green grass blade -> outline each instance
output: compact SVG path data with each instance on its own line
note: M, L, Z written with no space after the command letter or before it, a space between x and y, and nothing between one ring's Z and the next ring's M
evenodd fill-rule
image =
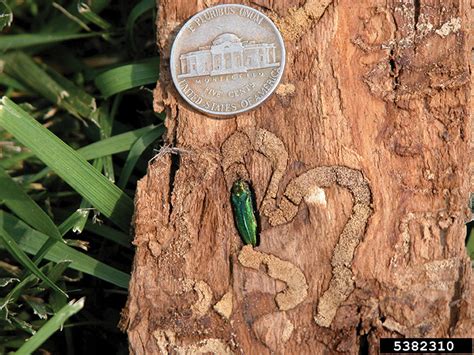
M100 130L100 140L110 138L112 131L114 119L113 112L110 112L107 104L103 104L98 110L98 119ZM110 181L115 182L115 178L113 162L111 155L107 155L100 159L102 166L99 171L103 168L103 173Z
M139 129L116 135L111 137L88 145L77 150L77 151L85 160L90 160L109 155L111 155L123 152L130 150L134 142L140 137L144 134L155 128L156 126L151 125Z
M132 249L131 238L126 234L110 227L105 225L96 224L89 221L86 224L85 229L88 231L98 235L114 242L129 249Z
M85 2L83 1L79 1L77 5L77 9L80 14L86 19L90 22L96 25L102 29L105 30L109 30L112 26L110 23L105 20L92 10L90 6Z
M44 33L26 34L22 34L6 35L0 36L0 52L3 51L27 48L32 46L56 43L79 39L83 39L102 35L103 33L96 32L88 33L73 34L69 33L63 33L58 32L54 33Z
M6 206L10 208L14 213L31 226L37 229L50 237L37 254L33 260L36 265L40 262L47 251L57 241L62 241L61 235L57 227L51 219L23 189L23 188L19 185L0 167L0 186L2 187L0 190L0 198Z
M4 1L0 1L0 31L4 29L3 28L11 26L13 19L13 14L11 10L8 6Z
M6 55L2 59L4 62L4 71L25 85L41 95L53 103L63 108L76 117L90 118L92 113L96 110L96 106L95 99L74 84L49 68L48 73L29 56L22 52L17 51Z
M31 274L22 279L7 295L0 300L0 311L2 311L10 304L15 303L22 293L25 288L32 286L38 279L35 275ZM51 264L49 263L39 269L44 272L46 270L51 268ZM61 294L61 298L65 296ZM58 295L60 293L54 293Z
M36 297L32 297L24 294L23 298L24 300L32 310L34 315L38 316L41 319L47 319L48 317L48 311L47 311L45 303L37 300Z
M94 118L93 113L97 110L95 98L90 95L86 92L58 73L50 68L46 68L47 74L67 92L69 96L64 100L65 102L64 108L68 110L72 114L79 115L84 118L89 119L97 124L97 122Z
M87 160L91 160L111 155L128 151L131 149L136 140L148 132L158 127L154 125L150 125L145 127L120 134L95 142L80 148L76 151ZM10 158L0 160L0 168L8 169L22 161L23 161L34 156L33 152L23 152L16 154Z
M36 350L42 344L54 333L59 329L61 329L65 321L73 315L80 311L84 306L85 298L82 298L77 301L74 300L70 302L62 308L47 322L30 338L14 353L18 355L23 355L30 354Z
M72 14L66 9L59 4L53 1L52 6L55 8L72 21L78 24L80 27L88 32L91 32L91 30L89 27L89 26L76 16Z
M52 266L51 270L47 273L49 278L54 282L58 281L63 274L66 269L68 268L71 263L71 261L67 260L68 261L63 261L59 262ZM39 286L40 287L44 287L46 286L43 281Z
M80 31L81 27L75 22L64 16L55 16L42 28L42 32L48 33L63 32L74 33ZM108 7L111 1L109 0L94 0L89 3L92 9L95 13L99 13L107 7ZM80 16L77 10L77 2L73 0L66 9L68 12L75 16Z
M128 155L117 185L122 189L124 189L136 163L141 155L147 147L161 137L164 132L164 126L159 126L154 129L148 132L142 136L135 142L130 150Z
M34 257L33 262L37 265L38 265L48 251L57 241L51 238L48 238L42 246L40 250L38 251Z
M159 68L159 57L154 57L132 64L125 65L111 69L100 74L96 77L95 82L96 86L101 92L104 97L109 97L120 92L136 87L149 84L154 83L158 80Z
M75 223L72 227L72 231L79 234L82 233L82 232L89 217L91 206L89 202L87 200L83 199L81 202L79 209L82 213L79 214L79 218L77 219L76 219ZM95 161L100 162L100 159Z
M0 160L0 167L4 169L9 169L29 158L33 157L35 155L34 154L30 152L25 151L16 154L8 158Z
M9 233L4 227L3 220L0 219L0 239L3 244L5 248L10 254L14 258L27 269L33 274L45 282L49 286L56 291L65 295L67 295L43 273L23 251L15 241L14 239L14 235Z
M80 155L51 132L35 120L8 98L4 97L1 101L0 110L0 125L16 137L16 139L29 148L41 160L53 170L76 191L96 208L124 231L128 231L133 211L133 202L128 196L101 174Z
M51 170L47 167L44 168L36 173L29 176L24 179L22 183L24 185L22 186L27 186L32 183L36 182L41 179L45 178L50 172Z
M126 26L127 41L130 43L133 50L136 51L136 47L135 42L133 37L134 27L137 20L143 15L147 12L153 10L156 5L155 0L143 0L136 4L130 13L127 19Z
M45 259L58 263L67 260L71 261L69 268L83 272L123 288L128 288L128 283L131 276L66 245L61 243L56 243L46 254ZM43 243L47 240L47 236L33 229L12 215L0 210L0 223L2 223L5 230L9 232L14 240L23 251L29 254L35 254L40 248Z
M157 126L151 125L142 128L117 135L91 144L78 149L77 152L87 160L91 160L123 152L130 150L136 140L145 133L155 128ZM24 185L34 182L42 178L48 174L50 170L49 168L45 168L24 181ZM0 161L0 167L7 168L16 163L20 159L13 159L17 156L15 155L11 161L7 159ZM33 156L35 155L30 152L25 152L24 160Z
M99 224L94 223L90 221L87 221L84 229L88 231L112 241L120 245L130 249L132 248L131 239L128 235L113 228L106 225ZM78 209L67 218L59 227L60 232L64 236L67 232L75 227L82 219L86 212L82 210Z
M63 236L71 230L71 229L75 232L73 229L85 216L87 220L88 211L84 211L84 210L79 209L75 211L65 220L61 224L58 228L62 236Z
M101 140L107 139L111 137L113 125L116 117L119 106L122 100L122 96L123 95L119 94L115 96L110 109L107 113L106 119L104 119L104 124L101 125ZM104 163L104 167L103 171L105 176L109 178L111 181L115 183L115 172L112 154L107 156L103 157Z
M61 235L58 229L52 220L30 196L28 196L21 186L16 183L1 167L0 170L0 198L5 204L11 210L24 221L34 228L51 237L58 241L62 241Z
M29 323L17 317L11 317L10 319L17 329L20 329L32 335L35 334L35 330L34 330L32 325Z
M0 76L0 85L14 89L25 93L30 91L29 89L17 80L11 77L3 72Z
M78 211L81 211L76 216L74 225L72 227L72 232L81 234L89 217L91 209L91 204L87 200L83 199L80 204ZM96 170L101 171L103 166L104 161L101 159L95 159L92 164Z

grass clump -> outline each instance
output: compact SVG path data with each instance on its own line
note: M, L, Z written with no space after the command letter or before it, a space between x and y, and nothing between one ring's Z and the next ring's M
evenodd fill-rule
M43 352L67 354L93 353L102 348L113 354L128 353L126 337L116 328L126 297L133 252L130 235L130 227L136 181L145 173L147 165L164 132L163 116L153 113L151 89L157 81L159 59L155 51L154 16L155 1L143 0L138 2L98 0L60 1L0 1L0 207L0 353L26 354Z

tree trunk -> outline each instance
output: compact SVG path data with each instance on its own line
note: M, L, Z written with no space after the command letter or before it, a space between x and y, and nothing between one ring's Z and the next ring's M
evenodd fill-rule
M121 324L128 332L132 354L186 353L303 354L377 352L379 337L471 337L470 298L471 265L464 247L469 182L470 90L468 23L469 2L460 0L444 1L261 0L241 2L259 9L272 18L284 37L288 60L282 82L276 93L258 109L231 119L212 119L191 109L179 96L171 83L168 60L172 41L180 27L193 14L219 1L159 0L158 43L162 60L160 81L155 92L155 111L167 110L167 148L160 152L139 184L136 197L135 230L136 253L129 298ZM239 177L250 180L254 189L261 223L260 246L244 248L235 227L230 202L230 185Z

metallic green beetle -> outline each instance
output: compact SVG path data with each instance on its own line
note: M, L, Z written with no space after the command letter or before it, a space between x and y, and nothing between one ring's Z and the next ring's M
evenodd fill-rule
M234 181L231 191L231 200L236 226L241 237L246 244L250 244L256 247L257 241L257 222L253 202L253 195L248 182L241 180Z

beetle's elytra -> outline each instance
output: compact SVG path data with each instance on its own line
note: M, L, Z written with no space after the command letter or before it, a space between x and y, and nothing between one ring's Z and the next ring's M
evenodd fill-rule
M255 247L257 243L257 220L253 204L253 195L249 183L243 180L238 180L234 182L231 191L231 199L235 222L238 231L245 244L250 244Z

